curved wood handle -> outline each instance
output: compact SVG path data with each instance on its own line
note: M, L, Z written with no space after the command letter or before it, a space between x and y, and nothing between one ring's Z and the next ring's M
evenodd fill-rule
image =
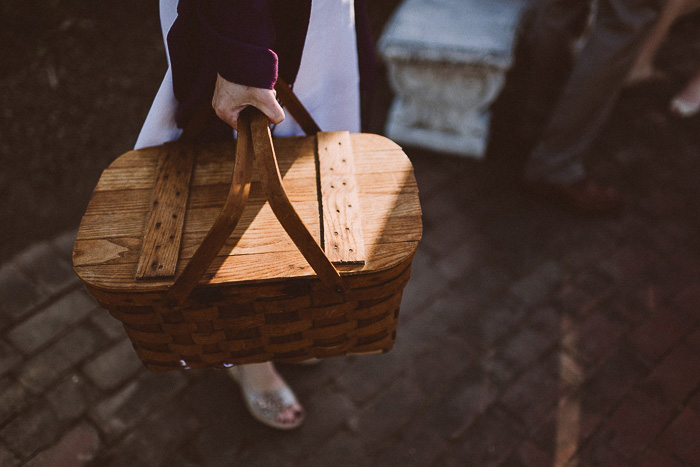
M187 299L219 252L239 221L249 196L252 171L252 161L255 156L262 185L274 214L309 264L324 284L338 293L345 294L349 290L345 282L306 227L291 203L284 189L273 145L267 117L259 110L251 106L241 112L238 122L238 138L231 186L225 205L208 233L166 295L166 305L171 308L177 307Z
M338 293L347 293L349 289L342 278L313 237L295 210L284 189L273 145L268 119L261 111L253 109L250 126L254 151L261 182L273 212L285 230L309 264L324 284Z
M197 284L219 252L238 223L249 197L252 174L252 165L253 155L250 131L250 119L253 108L249 107L241 112L238 122L238 131L239 137L237 141L234 166L231 185L224 207L204 239L182 272L177 278L166 296L166 306L173 308L184 302Z
M280 102L289 112L305 133L308 136L312 136L321 131L319 127L311 115L292 90L292 89L280 75L275 85L275 91Z

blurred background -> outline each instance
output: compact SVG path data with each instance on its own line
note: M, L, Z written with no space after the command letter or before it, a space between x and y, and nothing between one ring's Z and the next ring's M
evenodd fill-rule
M153 374L141 367L120 324L96 305L72 271L70 255L75 231L102 170L119 155L131 149L166 69L156 1L26 0L0 3L0 465L190 466L268 465L329 466L589 466L700 466L700 209L700 117L677 119L668 110L668 102L700 66L700 13L678 20L655 60L664 77L626 88L594 146L589 164L591 173L618 186L629 201L623 213L615 219L587 219L525 196L515 183L532 141L515 131L518 124L530 118L522 105L523 77L529 60L516 46L503 86L493 102L488 144L482 159L455 156L426 148L403 145L415 168L423 210L424 235L404 297L396 347L384 356L331 359L314 368L280 367L307 409L308 418L299 432L281 433L262 427L247 414L234 384L221 372L205 371ZM386 65L379 59L370 131L383 134L394 95ZM368 4L373 36L378 42L402 0L370 0ZM498 0L480 4L498 14ZM461 0L424 2L462 5Z

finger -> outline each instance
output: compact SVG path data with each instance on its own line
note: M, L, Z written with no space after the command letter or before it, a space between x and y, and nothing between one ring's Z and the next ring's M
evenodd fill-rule
M217 116L223 121L229 125L235 130L237 130L237 124L239 116L241 112L246 106L244 105L233 107L233 108L215 104L214 109Z
M276 99L274 91L270 91L261 95L256 99L255 106L263 112L273 124L279 124L285 119L285 115L284 111Z

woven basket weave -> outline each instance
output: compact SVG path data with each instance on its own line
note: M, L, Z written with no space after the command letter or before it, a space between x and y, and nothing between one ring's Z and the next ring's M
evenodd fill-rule
M402 150L387 138L367 134L327 133L272 141L266 118L252 109L239 120L239 143L189 144L183 141L126 153L113 162L100 179L82 221L73 252L74 269L103 308L122 323L145 367L155 371L232 365L268 361L298 361L343 355L387 352L394 344L402 292L409 278L411 261L421 237L421 211L411 165ZM324 165L324 152L353 169L338 176L339 166ZM254 153L258 168L251 166Z

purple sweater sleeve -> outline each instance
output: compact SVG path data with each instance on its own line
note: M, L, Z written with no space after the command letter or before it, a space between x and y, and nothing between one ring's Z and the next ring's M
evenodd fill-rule
M255 87L272 89L276 81L278 70L278 55L272 50L275 40L275 25L273 19L273 0L180 0L178 4L178 15L168 34L168 43L172 68L174 93L178 103L176 120L180 128L188 121L194 110L203 102L210 100L213 93L217 73L229 81Z
M255 87L272 89L277 78L278 66L278 55L272 50L275 40L275 27L272 17L272 0L195 0L195 6L205 45L210 51L216 72L229 81Z

